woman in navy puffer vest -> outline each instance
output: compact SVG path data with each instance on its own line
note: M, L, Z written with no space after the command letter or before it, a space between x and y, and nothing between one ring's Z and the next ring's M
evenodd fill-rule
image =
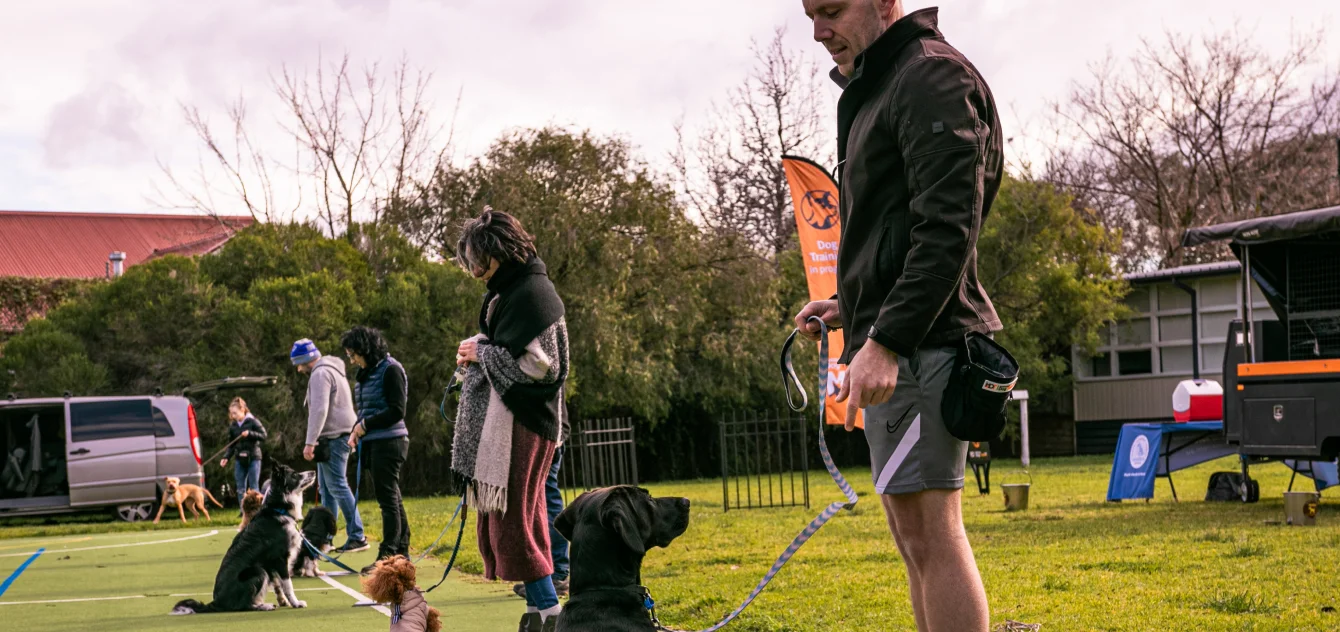
M378 560L398 555L409 555L410 530L399 486L400 471L407 457L409 441L405 418L407 395L407 377L401 364L390 356L385 339L378 330L358 325L343 335L341 343L352 364L359 367L353 392L358 419L350 435L350 445L355 445L361 440L366 462L373 480L375 495L381 511L383 535L378 554ZM375 563L362 570L368 573Z

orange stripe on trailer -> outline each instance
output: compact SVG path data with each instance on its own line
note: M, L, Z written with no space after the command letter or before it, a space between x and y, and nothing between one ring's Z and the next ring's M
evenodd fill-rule
M1239 377L1272 376L1335 373L1340 373L1340 360L1310 360L1305 361L1271 362L1238 365L1237 369Z

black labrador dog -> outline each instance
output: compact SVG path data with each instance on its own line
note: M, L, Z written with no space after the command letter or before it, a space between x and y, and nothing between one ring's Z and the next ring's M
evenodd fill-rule
M665 547L686 531L689 521L690 500L683 498L653 498L646 490L630 486L617 486L588 492L579 497L556 518L555 528L572 543L570 598L557 622L558 632L655 632L647 609L640 571L645 553L653 547Z

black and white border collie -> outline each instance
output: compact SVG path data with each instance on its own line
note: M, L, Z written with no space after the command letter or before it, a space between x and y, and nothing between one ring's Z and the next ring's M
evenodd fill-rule
M307 605L295 597L291 580L291 570L302 546L302 537L296 522L302 515L303 492L316 480L313 472L296 472L281 464L275 464L261 510L235 538L224 556L214 584L212 603L206 604L190 599L177 603L171 613L175 615L212 612L271 611L276 607L263 601L268 587L273 587L278 604L301 609Z

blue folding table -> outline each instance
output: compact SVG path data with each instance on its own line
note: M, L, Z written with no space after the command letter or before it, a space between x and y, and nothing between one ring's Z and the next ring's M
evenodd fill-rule
M1237 454L1237 448L1229 445L1222 438L1223 423L1219 421L1177 423L1135 423L1122 425L1109 483L1107 500L1152 499L1156 477L1167 477L1175 502L1178 498L1171 476L1172 472L1226 456Z
M1174 500L1179 500L1170 473L1215 459L1238 454L1238 447L1226 444L1222 436L1222 421L1179 423L1131 423L1122 426L1109 483L1107 500L1152 499L1156 478L1163 477L1168 479ZM1317 492L1340 484L1340 469L1335 462L1296 461L1287 459L1281 461L1293 471L1294 476L1301 474L1313 479ZM1295 481L1291 475L1290 490Z

